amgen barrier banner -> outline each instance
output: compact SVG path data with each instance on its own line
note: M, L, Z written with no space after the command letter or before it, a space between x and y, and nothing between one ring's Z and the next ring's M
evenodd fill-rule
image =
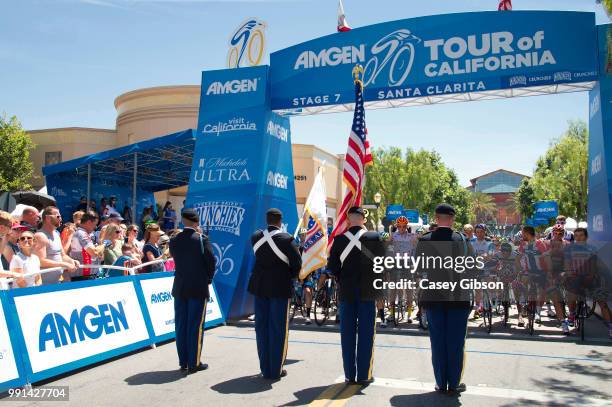
M148 313L150 317L153 330L156 340L163 340L175 338L174 299L171 293L174 276L163 273L160 275L141 275L137 277L143 293ZM213 285L209 285L209 290L211 297L206 308L205 327L209 327L220 324L223 320L215 290Z
M358 63L364 65L365 101L376 101L492 90L595 80L598 76L595 13L531 11L517 11L502 13L496 12L466 13L420 17L377 24L327 36L306 42L271 54L271 109L292 109L354 102L353 85L350 80L352 68Z
M4 306L3 301L0 301L0 389L21 384L19 380L19 372L17 366L14 347L12 345L6 318L7 316L4 310Z
M16 311L31 369L30 381L36 381L70 369L93 363L122 348L137 349L149 344L149 335L134 285L131 279L119 277L92 286L90 282L76 282L71 284L75 287L68 289L61 285L20 289L12 292ZM122 278L126 282L117 282Z

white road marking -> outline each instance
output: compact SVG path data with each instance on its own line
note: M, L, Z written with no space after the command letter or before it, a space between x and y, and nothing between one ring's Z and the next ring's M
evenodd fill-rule
M575 394L566 396L562 394L551 392L537 392L533 391L490 387L484 384L473 386L468 384L467 389L463 394L476 396L523 400L554 404L572 404L579 400L578 404L588 406L610 406L612 400L606 399L582 396ZM374 382L370 385L390 388L401 389L423 392L432 392L435 387L435 383L431 383L414 380L402 380L396 379L375 377ZM336 383L344 382L344 375L337 378Z

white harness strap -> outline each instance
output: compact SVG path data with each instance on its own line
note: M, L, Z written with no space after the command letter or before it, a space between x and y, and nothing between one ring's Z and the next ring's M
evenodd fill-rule
M270 232L266 229L262 231L264 236L258 241L254 244L253 249L254 253L256 254L258 250L264 243L268 243L268 244L272 250L277 256L280 259L288 265L289 265L289 260L287 256L281 251L273 240L272 237L282 232L279 230L275 230Z
M341 267L348 256L354 247L357 247L360 252L362 250L360 239L363 234L366 233L366 230L362 229L355 235L348 231L343 234L350 240L348 244L340 255Z

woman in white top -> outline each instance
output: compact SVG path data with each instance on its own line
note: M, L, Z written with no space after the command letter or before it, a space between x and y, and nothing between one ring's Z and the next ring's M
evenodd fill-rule
M34 235L29 231L23 231L18 241L20 252L14 255L10 264L10 273L14 276L16 285L21 288L26 287L38 286L42 284L41 274L36 274L24 277L20 277L20 275L40 272L40 261L38 257L32 253Z

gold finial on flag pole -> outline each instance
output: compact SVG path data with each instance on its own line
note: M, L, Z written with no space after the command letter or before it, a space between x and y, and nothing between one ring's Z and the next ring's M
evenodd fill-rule
M352 70L352 74L355 83L359 83L363 89L363 84L362 79L364 72L362 65L358 64L356 64L354 68Z

